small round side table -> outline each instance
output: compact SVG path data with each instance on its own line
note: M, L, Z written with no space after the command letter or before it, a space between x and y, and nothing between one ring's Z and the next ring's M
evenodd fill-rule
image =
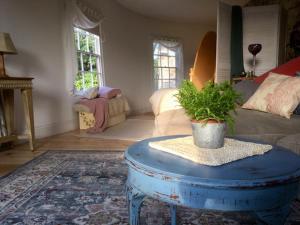
M296 196L298 191L300 176L300 157L293 153L280 147L274 146L272 150L261 156L255 156L240 160L220 166L213 167L197 164L174 155L150 148L147 144L151 141L158 141L179 136L170 136L148 139L137 143L128 148L125 154L126 161L128 165L127 193L130 225L139 225L139 216L141 205L145 197L148 196L170 204L172 225L176 225L176 206L179 205L193 208L218 210L225 211L248 211L253 213L260 224L277 225L283 225L290 211L290 204Z

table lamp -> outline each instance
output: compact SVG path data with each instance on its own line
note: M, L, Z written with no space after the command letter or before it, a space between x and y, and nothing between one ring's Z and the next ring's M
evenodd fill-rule
M263 45L259 44L255 43L257 44L250 44L248 47L249 52L253 55L253 74L255 77L256 73L255 75L256 59L256 55L261 51L262 47L262 46Z
M7 33L0 32L0 78L7 77L5 70L4 59L4 54L17 54L17 52L15 47L11 39L9 34Z

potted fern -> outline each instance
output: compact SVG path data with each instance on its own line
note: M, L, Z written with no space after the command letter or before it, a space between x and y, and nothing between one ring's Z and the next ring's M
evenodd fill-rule
M213 149L222 147L224 144L224 140L226 123L233 131L234 121L230 113L235 110L237 103L241 97L233 88L229 82L225 82L220 84L216 84L212 82L208 82L201 90L197 90L191 81L185 80L182 84L176 97L181 105L185 110L188 116L191 118L193 134L194 144L200 147Z

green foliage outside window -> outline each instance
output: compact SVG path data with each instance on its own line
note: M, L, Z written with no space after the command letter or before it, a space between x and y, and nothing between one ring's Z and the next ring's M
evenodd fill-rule
M99 83L98 75L95 73L89 72L85 72L84 75L84 80L83 77L83 73L79 72L81 73L78 73L75 79L74 85L77 91L82 90L85 88L83 87L88 88L93 87L100 86Z
M102 85L102 79L100 83L101 75L101 70L100 65L101 67L100 59L101 61L100 52L100 44L98 36L84 30L74 27L74 36L77 53L78 72L74 82L74 86L77 91L93 87Z

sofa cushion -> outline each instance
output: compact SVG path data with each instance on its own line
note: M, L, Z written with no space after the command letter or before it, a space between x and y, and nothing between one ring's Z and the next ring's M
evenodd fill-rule
M234 89L239 93L242 95L242 100L241 104L245 103L255 92L258 88L259 86L260 85L255 82L251 80L244 80L234 85Z
M290 150L299 155L300 155L300 133L297 134L289 135L281 139L277 142L277 146L278 145L285 148Z
M245 135L249 134L253 135L258 134L256 135L267 134L277 134L286 135L300 133L300 115L292 115L290 119L285 118L280 116L268 113L239 108L236 110L238 114L233 115L235 122L235 134L240 134Z
M182 108L179 103L175 95L178 94L178 89L172 88L165 88L167 89L162 89L155 91L152 95L149 100L152 106L152 110L153 112L156 116L163 112Z
M300 104L299 104L296 109L295 109L293 113L297 115L300 115Z
M192 134L191 123L189 118L185 113L184 109L182 108L178 109L165 111L161 113L155 117L155 125L154 136L158 136L173 135L187 134L191 135Z
M285 118L280 116L268 113L238 108L237 113L233 115L235 121L234 132L235 133L231 134L228 129L227 134L228 136L233 137L244 138L253 140L260 141L272 144L276 144L278 140L288 135L300 133L300 115L292 115L290 119Z

